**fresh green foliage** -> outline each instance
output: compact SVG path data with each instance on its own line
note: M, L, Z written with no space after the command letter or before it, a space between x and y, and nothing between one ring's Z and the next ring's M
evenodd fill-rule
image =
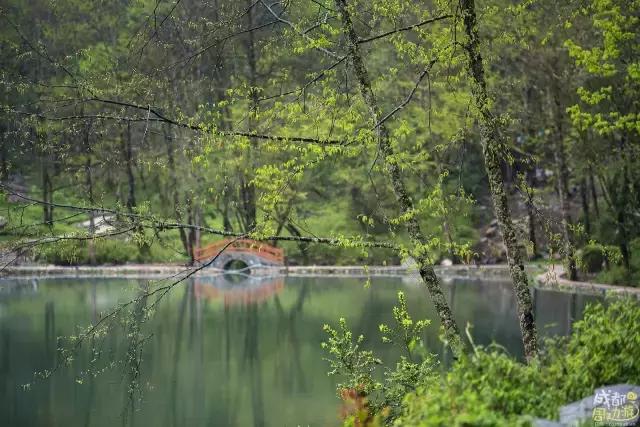
M584 271L588 273L595 273L602 270L605 259L605 255L604 248L600 245L594 244L590 244L581 248L578 257L578 266Z
M552 378L558 375L556 387L560 389L568 401L579 399L591 393L596 386L620 383L640 384L640 367L634 362L640 358L640 307L636 301L625 299L616 301L610 301L608 305L596 304L589 305L585 311L583 319L574 323L572 335L566 343L558 343L550 346L547 364L547 375Z
M382 385L373 379L372 374L376 365L382 364L380 360L374 357L372 352L360 349L364 339L364 335L359 335L354 342L353 334L347 327L346 319L340 317L338 330L332 328L328 325L324 325L324 330L329 336L327 341L322 343L322 347L334 358L327 358L330 368L329 375L338 375L344 378L344 382L338 383L338 389L353 389L365 394L370 394L380 389Z
M427 357L420 365L412 364L404 357L392 372L388 370L385 387L371 378L374 364L372 355L366 352L356 359L369 361L358 365L367 367L362 371L369 387L360 391L371 403L364 408L371 415L379 412L387 417L386 421L398 425L433 426L502 426L529 425L534 417L556 419L560 406L590 395L596 387L609 384L640 382L640 369L635 361L640 357L640 305L634 300L625 299L610 301L606 304L590 304L585 311L583 319L574 323L571 337L548 340L540 358L527 365L509 355L500 346L474 347L473 352L455 361L446 373L440 374L423 364L433 362ZM335 340L328 347L337 356L342 354L351 359L362 350ZM398 330L407 331L407 316L401 301L394 311ZM350 342L352 334L341 319L341 332ZM362 376L356 376L351 383L338 386L362 384ZM371 392L382 393L382 399L376 401L376 394ZM347 368L339 371L348 375L352 370Z
M603 271L595 270L594 272L599 271L594 280L598 283L602 283L623 286L628 286L637 287L640 283L640 250L639 239L633 239L628 246L629 256L631 259L628 267L624 265L624 258L621 251L620 246L596 244L592 242L584 248L593 248L596 252L601 251L605 268Z
M394 369L386 368L383 381L379 381L374 375L375 366L383 364L381 360L377 358L369 351L360 349L365 337L360 335L354 343L353 334L348 328L344 318L340 318L338 331L327 325L324 328L330 338L321 345L332 357L327 359L330 365L329 375L338 375L345 380L338 384L338 392L343 399L352 397L348 390L354 390L358 396L366 397L367 408L376 413L382 414L389 421L398 415L404 396L415 389L418 384L424 384L435 378L436 358L425 349L421 337L422 331L431 323L426 320L414 321L409 314L404 293L398 292L398 304L393 309L394 322L392 326L381 324L379 328L382 334L382 341L396 346L404 353L397 362ZM358 417L360 413L348 415Z
M74 210L48 205L50 201L74 207L101 206L125 215L145 214L130 234L161 236L146 243L134 238L144 253L131 257L140 261L190 260L194 247L229 233L250 233L252 238L327 236L334 245L297 242L282 243L291 264L397 264L409 254L438 264L444 257L459 262L503 260L498 242L484 242L479 232L494 218L476 115L469 109L474 95L465 68L468 58L457 37L465 32L457 3L446 0L420 4L406 0L347 0L377 103L385 118L393 154L382 162L373 120L357 86L345 47L343 27L331 2L299 2L271 5L259 1L247 10L242 2L222 1L213 6L190 2L173 5L145 0L123 6L110 0L92 8L75 0L22 2L7 2L2 51L1 180L25 179L26 195L41 202L20 201L20 208L41 213L29 217L31 224L45 222L27 232L2 236L16 246L22 236L56 238L73 225L62 219ZM594 224L606 216L613 226L600 234L595 228L574 233L619 247L626 267L629 262L628 242L639 234L634 193L638 187L637 150L629 142L637 133L637 1L592 0L585 3L534 0L523 3L496 0L476 5L492 120L504 135L499 154L509 165L505 184L516 184L518 174L527 175L521 188L533 190L528 215L534 233L521 233L520 240L536 239L536 254L567 252L557 222L539 208L554 201L555 178L535 178L552 164L559 147L567 151L567 185L594 181L591 208L577 216ZM398 166L414 209L400 213L385 163ZM422 243L410 242L404 226L415 219L426 233ZM393 242L400 251L357 246L363 240ZM152 254L159 241L182 253L179 258L163 248ZM162 228L170 222L207 228ZM150 16L167 18L161 25L150 25ZM594 220L593 203L600 203L599 219ZM581 224L568 224L570 230L584 230Z
M382 341L386 343L394 343L404 349L408 357L412 358L412 353L420 343L420 335L423 329L429 325L431 321L425 320L419 320L415 322L409 315L406 302L406 298L403 292L398 292L398 305L393 308L393 317L395 322L394 327L390 327L382 323L379 328L382 335Z
M111 239L79 240L72 239L50 244L38 252L38 259L49 264L64 265L82 265L91 264L90 251L93 250L95 263L99 265L115 265L133 263L179 261L184 259L181 254L160 242L153 244L147 252L134 242L118 239Z
M420 386L415 393L408 394L404 400L403 415L396 420L396 425L435 426L500 426L529 425L533 417L556 419L560 406L590 395L596 387L613 383L640 383L640 370L635 362L640 356L640 306L633 300L610 301L608 305L594 304L587 307L583 319L574 323L572 335L567 339L559 339L548 341L545 346L545 353L534 363L525 365L514 359L497 346L476 347L473 353L455 362L449 371L438 380Z

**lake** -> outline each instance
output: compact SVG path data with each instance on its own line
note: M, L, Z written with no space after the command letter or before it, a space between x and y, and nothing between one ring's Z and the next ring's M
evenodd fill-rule
M0 280L0 424L8 426L111 426L115 425L172 426L330 426L338 424L339 401L335 393L336 378L326 376L328 368L320 343L326 338L321 326L336 323L343 316L355 333L366 335L365 347L372 350L387 364L394 366L398 353L380 340L378 324L391 322L391 312L398 290L404 290L412 316L434 320L423 336L427 348L447 362L448 358L438 337L438 321L425 290L419 283L399 278L373 278L367 287L365 279L334 277L288 277L254 280L226 277L190 279L170 290L157 305L151 318L133 335L131 324L116 325L109 334L85 342L72 366L59 368L49 379L38 381L25 391L23 385L32 381L34 372L53 368L59 360L56 337L73 335L111 309L139 295L147 280L101 279L42 279ZM460 328L470 323L475 344L499 343L515 356L522 356L515 300L509 284L500 281L456 280L443 284ZM567 334L584 309L595 297L549 291L533 290L537 324L543 335ZM150 300L127 307L135 315L138 305L150 306ZM95 361L90 348L101 356ZM86 374L88 367L99 375Z

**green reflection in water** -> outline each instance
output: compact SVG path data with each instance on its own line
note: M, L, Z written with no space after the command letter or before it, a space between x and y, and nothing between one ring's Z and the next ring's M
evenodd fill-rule
M365 279L341 278L283 278L242 281L225 277L186 281L164 297L150 320L116 328L105 338L88 342L72 367L62 370L25 392L20 386L30 381L34 372L56 365L56 337L73 334L77 328L96 321L101 313L140 294L144 281L118 280L59 279L0 281L0 419L3 426L111 426L115 425L166 426L259 426L336 425L339 402L319 344L325 339L321 326L345 316L353 330L368 337L366 344L389 364L399 355L379 341L378 324L389 321L398 289L405 291L412 316L435 321L424 334L427 347L447 360L438 337L437 318L424 290L418 284L392 278L374 278L370 288L364 288ZM444 285L460 326L471 323L476 344L500 343L516 356L521 357L520 338L513 295L507 282L457 281ZM538 326L544 334L566 334L592 297L536 290L534 296ZM94 365L103 365L111 357L140 350L142 356L138 373L130 364L121 364L80 384L76 381L81 372ZM92 361L91 350L98 348L104 352L101 361ZM132 345L134 339L149 336L143 347ZM132 394L130 388L132 377L140 385ZM132 308L141 316L142 306Z

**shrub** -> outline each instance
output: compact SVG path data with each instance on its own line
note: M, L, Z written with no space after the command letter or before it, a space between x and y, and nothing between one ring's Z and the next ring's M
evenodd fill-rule
M123 264L134 260L138 253L138 248L135 244L125 241L117 239L100 239L95 241L95 256L97 264Z
M48 263L59 265L82 265L90 263L88 245L88 241L84 240L62 240L53 244L42 247L38 254L38 259ZM138 250L136 245L128 242L116 239L96 239L94 244L95 250L95 259L97 264L122 264L133 260L136 255Z
M43 246L38 250L36 258L47 263L58 265L72 265L85 264L88 260L86 246L86 241L78 240L63 240Z
M378 381L373 375L375 368L383 362L370 351L363 350L361 346L365 337L361 335L354 340L353 334L348 328L345 319L341 317L337 331L328 325L323 326L329 337L322 345L330 357L326 359L329 363L331 370L328 374L340 376L344 381L337 386L338 394L350 409L344 415L346 425L375 425L385 418L388 422L400 413L404 396L409 392L415 390L418 385L430 382L435 376L433 368L436 364L436 357L425 350L420 336L422 332L431 322L424 320L414 321L408 313L404 293L398 292L398 305L393 308L394 323L391 327L383 324L379 328L382 335L382 341L399 347L403 353L394 370L387 367L384 382Z
M586 308L583 320L574 323L572 335L566 344L550 345L548 376L557 378L557 387L563 391L565 402L582 398L592 393L594 388L604 385L627 382L640 384L640 364L636 363L640 360L640 307L636 301L625 299L611 302L608 307L598 304L590 305Z
M605 257L605 261L607 268L611 268L612 265L620 265L622 261L622 255L621 251L619 247L614 245L608 245L603 247Z
M546 353L531 365L523 365L494 347L476 349L473 355L459 359L437 387L424 387L405 400L405 412L396 424L403 425L443 426L448 425L526 425L534 417L556 418L559 406L592 394L597 386L627 382L640 383L640 367L636 362L640 357L640 306L633 300L620 300L611 303L608 307L598 304L588 306L584 314L584 319L575 323L572 335L567 339L550 340L546 342Z
M95 258L96 264L124 264L130 262L146 263L151 262L183 262L187 260L186 256L181 252L182 248L179 242L156 240L142 248L134 241L112 238L101 238L94 241ZM48 263L59 265L82 265L90 263L89 254L89 242L85 240L63 240L53 244L38 246L35 259Z
M621 266L614 265L609 269L598 274L595 281L599 282L614 285L626 286L627 285L635 285L634 277L625 267Z
M415 380L403 400L396 417L385 418L387 422L399 426L529 426L534 418L556 418L560 406L588 396L599 386L621 383L640 383L640 323L640 305L634 300L611 301L608 306L600 304L590 305L586 308L583 320L574 323L574 330L570 337L545 341L545 352L533 363L526 366L505 353L499 346L475 347L474 352L455 361L447 373L439 377L432 374ZM378 421L382 418L369 414L364 420ZM372 405L368 410L376 410ZM358 425L368 425L365 421Z
M640 238L636 238L631 241L629 245L631 266L632 270L636 272L640 272Z
M585 246L581 249L578 255L578 265L584 272L591 273L596 273L602 270L603 263L605 262L605 255L603 247L600 245L591 243Z

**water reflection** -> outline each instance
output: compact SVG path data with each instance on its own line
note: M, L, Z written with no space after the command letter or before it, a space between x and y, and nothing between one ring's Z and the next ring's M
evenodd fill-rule
M210 299L222 299L225 305L243 304L246 305L256 304L269 299L284 288L284 276L270 276L264 277L238 273L227 273L227 274L207 276L199 276L195 279L195 287L196 297Z
M284 357L278 360L278 364L275 371L279 373L280 384L288 394L302 393L306 392L306 383L303 365L301 358L300 343L298 337L297 326L302 315L303 307L309 291L309 284L303 284L300 288L295 302L290 309L285 309L282 304L277 294L274 298L274 304L277 316L276 337L276 342L280 348L284 348Z
M323 323L335 324L340 316L346 317L353 331L367 336L365 346L375 351L382 359L392 364L399 354L379 341L378 324L389 321L398 289L405 291L412 317L437 319L423 286L390 278L373 279L370 289L364 287L364 280L348 278L268 278L248 280L222 276L196 278L175 288L156 307L154 301L143 297L147 282L119 280L51 280L0 282L0 418L6 426L35 425L95 426L128 425L190 426L207 425L232 426L335 425L338 405L333 379L326 376L327 367L320 349ZM473 334L476 344L500 343L516 356L521 358L520 337L513 294L508 283L473 281L454 281L444 286L459 325L474 324ZM57 336L74 334L78 327L97 322L101 312L138 297L129 310L128 321L113 329L109 335L91 340L77 357L76 363L25 393L19 386L29 381L34 371L57 365ZM567 334L592 297L534 290L536 318L542 334ZM445 356L436 321L425 332L424 341L430 350ZM101 369L110 361L124 361L96 376L88 375L82 385L76 382L83 372Z
M149 288L148 284L143 284L139 290L131 311L124 321L124 328L126 332L126 337L127 347L123 365L124 367L126 382L126 395L124 399L122 414L123 425L128 425L129 418L133 419L137 404L141 402L143 397L143 391L141 387L140 380L143 358L144 346L151 335L143 329L144 325L150 314L147 310ZM91 345L94 351L95 356L95 336L91 336Z

